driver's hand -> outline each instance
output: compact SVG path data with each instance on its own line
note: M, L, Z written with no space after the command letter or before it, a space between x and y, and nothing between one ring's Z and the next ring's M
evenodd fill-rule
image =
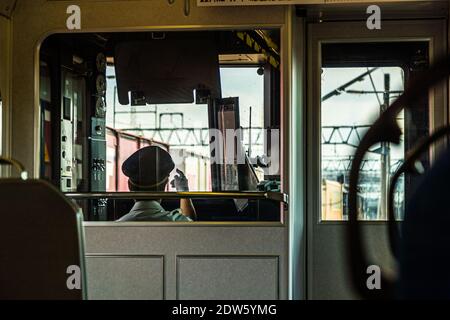
M178 169L176 169L177 175L175 175L173 180L171 182L171 186L175 188L176 188L177 191L182 192L189 191L188 179L186 177L182 171Z

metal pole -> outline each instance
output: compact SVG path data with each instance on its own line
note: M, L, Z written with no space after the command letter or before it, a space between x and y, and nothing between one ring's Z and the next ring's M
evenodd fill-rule
M117 90L117 86L114 86L113 103L113 127L115 130L116 126L116 98Z
M248 151L248 155L249 159L251 157L252 149L252 127L251 129L252 125L252 108L250 105L249 114L249 142Z
M96 192L74 193L64 193L64 195L70 199L75 200L98 199L133 199L137 200L160 199L237 199L262 200L266 199L278 202L288 203L288 194L277 192L254 192L250 191L240 192L225 191L223 192Z
M373 72L379 68L373 68L364 73L348 82L332 91L327 94L321 98L322 103L323 102L334 96L341 94L342 92L346 90L346 88L357 82L362 81L366 76L371 74Z
M380 194L380 201L379 220L386 220L387 216L388 200L387 202L389 186L390 166L390 147L388 142L381 142L381 165ZM384 85L383 104L381 107L381 112L383 112L389 107L390 101L390 74L384 74Z
M154 122L155 120L155 126L156 128L160 128L160 124L157 123L158 110L158 106L156 105L154 105L155 109L154 114L155 118Z

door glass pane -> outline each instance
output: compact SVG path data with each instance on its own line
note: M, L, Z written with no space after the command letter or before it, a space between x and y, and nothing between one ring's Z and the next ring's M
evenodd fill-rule
M322 172L322 205L321 220L347 220L348 216L347 204L349 175L354 153L362 138L375 120L380 116L381 112L403 92L405 77L403 69L395 66L377 67L355 67L333 67L323 68L321 80L322 96L321 112L322 130L321 166ZM359 215L359 220L386 220L386 201L388 184L391 176L403 161L405 148L403 136L399 145L380 144L373 146L365 158L360 173L360 177L358 201ZM401 178L397 185L396 201L397 215L401 214L404 203L404 182ZM400 128L404 129L405 125L404 112L397 118Z
M361 140L373 123L390 104L402 93L407 83L412 81L428 68L429 60L429 43L425 41L403 41L399 42L333 43L322 43L321 98L321 210L319 217L323 221L339 221L348 219L348 191L349 175L354 154ZM358 186L358 216L360 220L383 221L387 219L387 201L390 179L404 161L404 155L417 144L418 139L430 133L430 108L428 95L424 95L411 102L398 116L397 121L402 132L399 145L384 143L372 146L361 165ZM394 204L396 219L401 220L409 197L413 195L420 182L421 176L407 174L399 179L395 187ZM430 156L426 152L420 159L422 167L426 170L430 165Z

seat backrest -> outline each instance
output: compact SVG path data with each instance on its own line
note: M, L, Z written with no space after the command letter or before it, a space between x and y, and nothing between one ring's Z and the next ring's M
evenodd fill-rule
M402 227L399 258L400 258L398 292L401 299L431 299L446 300L450 299L450 278L448 274L450 267L450 234L449 230L450 220L450 208L448 202L448 197L450 193L450 149L446 149L434 162L433 165L422 178L421 182L410 198L405 211L405 218L401 226Z
M86 297L84 251L84 240L82 228L82 214L60 191L45 181L39 180L0 179L0 299L81 299ZM82 289L73 288L77 283L78 274Z

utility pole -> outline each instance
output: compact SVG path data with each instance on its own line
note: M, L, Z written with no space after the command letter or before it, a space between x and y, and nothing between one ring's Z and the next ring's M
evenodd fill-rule
M252 149L252 108L250 105L249 112L249 140L248 145L249 143L248 150L248 155L249 159L251 157Z
M115 84L114 88L113 101L113 127L115 130L116 126L116 99L117 91L117 87Z
M381 142L381 168L380 191L380 201L378 213L378 218L381 220L387 220L387 212L388 202L387 200L389 187L390 173L390 146L388 142ZM390 74L384 74L384 84L383 103L380 110L382 113L389 107L390 101Z

